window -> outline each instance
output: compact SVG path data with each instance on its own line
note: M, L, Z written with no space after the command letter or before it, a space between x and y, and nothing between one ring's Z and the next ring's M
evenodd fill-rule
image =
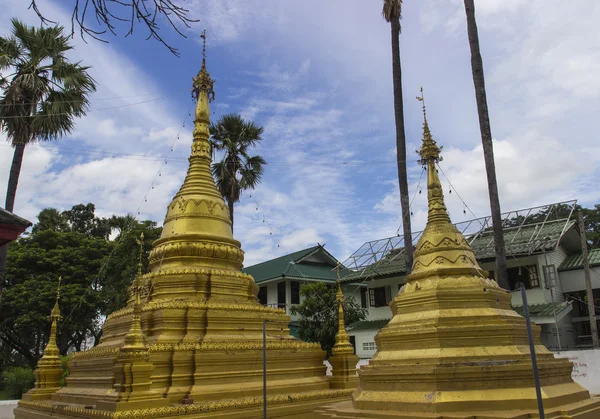
M529 265L527 266L522 266L508 269L508 278L511 290L517 290L519 281L525 284L526 289L536 288L540 286L539 277L537 267L537 265Z
M267 286L261 286L259 289L258 296L259 303L265 305L267 304Z
M535 288L540 287L540 283L539 278L537 267L536 265L530 265L532 266L528 266L528 276L531 288Z
M366 288L362 288L360 289L361 297L361 307L363 308L367 308L367 290Z
M386 306L387 304L386 291L386 287L380 287L376 288L369 288L369 305L372 307L379 307Z
M543 266L543 270L545 282L545 287L549 289L553 288L558 286L558 280L557 275L556 266L552 264L553 265L545 265Z
M375 342L363 342L363 350L369 351L373 351L376 350L376 346Z
M291 281L291 304L300 304L300 283L297 281Z
M286 285L285 281L282 281L277 283L277 298L278 308L286 308Z

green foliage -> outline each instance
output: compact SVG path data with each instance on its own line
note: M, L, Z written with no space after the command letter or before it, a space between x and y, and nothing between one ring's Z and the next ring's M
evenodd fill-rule
M596 204L593 209L580 209L583 213L584 222L586 231L586 238L591 247L596 248L600 248L600 204Z
M2 373L2 385L5 395L10 399L21 399L22 395L34 386L35 379L32 368L22 367L10 367Z
M95 82L87 72L89 68L69 61L64 53L72 49L68 41L68 35L64 34L64 28L59 26L35 28L13 19L12 24L12 33L6 37L0 37L0 71L3 75L0 79L0 88L2 92L0 99L0 128L10 142L14 145L40 141L56 140L70 132L74 126L74 118L84 116L89 105L88 96L95 91Z
M211 170L219 190L229 205L231 217L233 223L233 204L239 201L242 190L254 189L260 181L266 162L260 155L250 156L249 149L258 145L262 138L263 128L250 121L246 121L238 114L228 114L221 117L217 123L210 126L211 140L211 147L215 150L224 152L222 160L212 164Z
M60 307L63 318L58 325L58 344L60 352L64 354L71 347L79 350L83 342L89 339L97 345L101 331L100 318L126 305L130 285L137 272L139 248L135 241L143 231L145 238L145 251L141 260L146 267L151 243L160 236L161 229L152 221L139 222L131 216L114 216L108 219L96 217L93 204L81 204L62 212L49 208L40 212L39 221L33 228L31 234L18 240L10 246L2 304L0 308L0 369L15 365L35 366L47 342L50 326L49 315L55 300L58 277L62 276ZM116 232L116 237L108 239L112 230Z
M61 354L60 358L61 362L61 366L63 370L63 374L61 375L60 382L60 386L63 387L66 385L66 378L68 377L69 373L68 364L72 358L73 357L73 353L70 354L65 356L62 356Z
M301 294L304 298L301 304L296 306L292 306L291 311L292 314L301 316L298 330L299 336L302 340L310 342L319 342L323 350L330 354L335 341L335 334L337 333L338 321L337 317L338 315L336 297L336 287L320 282L316 282L301 286ZM344 307L345 319L346 325L366 319L367 310L359 305L353 297L346 296L343 303Z

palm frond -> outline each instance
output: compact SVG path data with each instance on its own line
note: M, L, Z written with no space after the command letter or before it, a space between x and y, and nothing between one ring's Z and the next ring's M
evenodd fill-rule
M402 0L384 0L383 3L382 15L387 22L391 22L392 19L402 19Z

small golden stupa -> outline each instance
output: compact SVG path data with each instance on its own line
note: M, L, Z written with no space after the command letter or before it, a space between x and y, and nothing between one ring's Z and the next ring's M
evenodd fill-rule
M35 387L23 396L23 400L42 400L47 398L53 393L60 389L60 383L63 372L62 365L59 355L59 349L57 343L57 323L61 318L59 305L60 297L60 288L61 278L59 277L55 303L50 315L51 327L48 343L45 348L42 357L38 362L37 368L34 372L35 380Z
M412 272L392 303L393 318L376 336L377 351L368 366L363 366L359 372L360 384L351 401L337 403L321 411L318 417L363 418L517 419L539 417L525 320L510 308L511 294L501 288L479 267L472 250L463 236L450 221L436 167L441 149L431 137L424 106L423 142L419 154L428 172L428 218L426 227L416 246ZM565 359L557 359L540 343L538 330L536 350L546 418L600 419L600 398L590 398L589 392L571 379L572 363Z
M166 418L261 418L263 413L262 324L267 319L267 405L269 418L311 418L314 408L349 398L353 389L338 389L330 384L323 361L325 354L318 344L303 342L289 335L289 319L283 310L262 306L257 299L258 289L250 275L241 272L244 254L238 241L233 238L228 208L216 187L211 172L211 149L209 141L209 99L213 94L213 82L206 68L205 53L202 66L193 83L193 95L197 100L189 168L184 183L168 207L161 236L153 245L149 259L149 273L138 274L129 305L107 317L100 344L89 351L76 353L69 365L70 374L65 387L57 389L51 379L52 390L43 400L23 398L15 412L16 419L68 418L137 419Z
M337 285L336 301L338 305L338 330L335 337L335 343L332 349L332 355L329 359L332 369L331 388L356 388L359 383L356 368L359 360L358 356L354 354L354 349L350 341L350 339L345 327L344 311L343 306L344 296L342 291L338 264L336 267L338 280Z

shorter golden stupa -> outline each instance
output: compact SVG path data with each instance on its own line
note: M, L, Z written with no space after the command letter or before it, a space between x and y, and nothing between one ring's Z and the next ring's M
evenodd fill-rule
M336 403L319 412L323 417L359 418L520 419L539 417L525 320L510 308L511 294L501 288L479 267L472 250L463 236L450 221L436 167L441 149L431 137L424 106L423 142L419 154L428 172L428 218L426 227L416 246L412 272L392 303L393 318L376 336L377 351L370 363L359 370L360 385L353 395L353 401ZM590 398L589 392L571 379L572 363L562 358L557 359L539 342L539 327L535 343L546 418L600 419L600 398Z
M338 305L338 330L335 337L335 343L332 349L332 356L328 359L332 367L332 377L330 381L331 388L337 388L341 389L356 388L359 383L356 368L359 358L354 352L349 336L345 328L344 312L343 307L344 296L342 291L339 270L339 265L336 267L338 279L337 283L338 287L336 295L336 301Z
M23 400L28 400L33 401L47 398L53 393L60 389L60 383L63 372L61 361L59 355L59 349L57 343L57 323L61 318L59 305L60 295L60 288L61 278L59 277L55 303L50 315L51 323L51 328L48 343L44 350L42 358L38 362L37 368L34 372L35 379L35 387L29 391L23 396Z

